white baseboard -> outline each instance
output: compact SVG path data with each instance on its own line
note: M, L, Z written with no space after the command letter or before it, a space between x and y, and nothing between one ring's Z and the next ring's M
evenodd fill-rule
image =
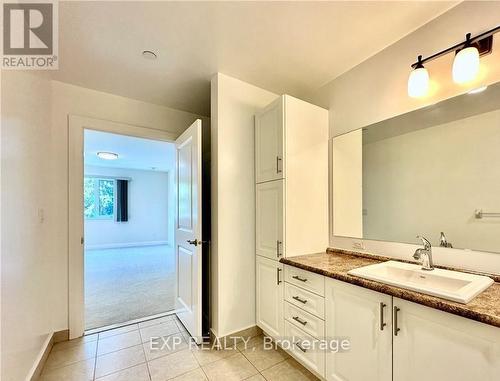
M89 245L85 245L85 249L87 250L106 249L123 248L134 247L149 246L166 245L170 245L170 241L147 241L145 242L135 242L119 243L103 244Z
M40 376L42 370L49 353L52 348L53 344L53 339L54 333L50 333L47 337L43 344L41 349L35 360L35 362L32 367L26 378L26 381L33 381L37 380Z
M254 329L258 331L260 329L256 324L252 324L248 326L243 328L232 331L232 332L221 335L217 334L217 332L212 328L210 328L211 333L218 339L228 338L231 337L245 335Z

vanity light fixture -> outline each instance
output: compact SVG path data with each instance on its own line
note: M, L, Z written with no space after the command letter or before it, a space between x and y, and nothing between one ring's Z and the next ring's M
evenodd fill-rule
M115 160L119 158L119 156L118 154L113 152L109 152L101 151L102 152L97 152L97 156L101 159L106 160Z
M466 41L464 47L457 52L453 63L452 72L453 81L460 84L468 82L474 80L479 72L479 68L480 64L479 59L479 51L477 47L472 45L470 41L471 37L470 32L466 36Z
M418 98L426 95L428 91L429 87L429 75L427 69L423 66L422 61L422 56L420 55L416 66L410 74L408 81L408 95L413 98Z
M480 60L481 56L491 53L493 42L493 34L500 32L500 25L472 38L469 32L464 41L446 49L425 58L418 56L418 61L411 65L413 70L410 74L408 82L408 96L416 98L422 97L427 94L429 86L429 75L427 71L424 67L424 64L435 59L452 52L456 53L452 69L452 75L454 82L461 84L466 83L476 78L479 72Z

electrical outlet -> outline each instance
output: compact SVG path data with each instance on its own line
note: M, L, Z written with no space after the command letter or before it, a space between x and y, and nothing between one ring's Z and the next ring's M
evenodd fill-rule
M364 241L353 241L352 246L353 249L358 250L365 250L365 246L363 242Z

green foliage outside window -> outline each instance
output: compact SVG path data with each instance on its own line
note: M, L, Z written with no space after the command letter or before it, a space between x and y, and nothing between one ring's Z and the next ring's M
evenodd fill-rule
M115 181L111 179L101 179L90 177L84 177L84 216L88 219L113 218L114 213L115 191Z

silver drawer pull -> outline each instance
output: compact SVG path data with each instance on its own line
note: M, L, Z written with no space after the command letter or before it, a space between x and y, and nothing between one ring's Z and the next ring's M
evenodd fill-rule
M297 316L293 316L292 319L296 321L302 325L305 326L307 323L308 322L301 319Z
M299 348L302 352L306 353L307 351L307 350L303 348L300 344L300 342L296 342L295 344L297 348Z
M379 309L380 330L383 331L385 326L387 325L384 321L384 309L386 306L386 304L382 302L380 302Z
M293 276L292 277L292 278L298 280L302 282L307 282L307 280L308 279L304 278L299 277L301 276L295 275Z
M307 300L303 299L302 299L298 296L294 296L291 298L303 304L306 304L307 302Z
M393 322L394 336L397 336L400 329L398 326L398 313L400 310L401 309L396 306L394 306L393 309Z

